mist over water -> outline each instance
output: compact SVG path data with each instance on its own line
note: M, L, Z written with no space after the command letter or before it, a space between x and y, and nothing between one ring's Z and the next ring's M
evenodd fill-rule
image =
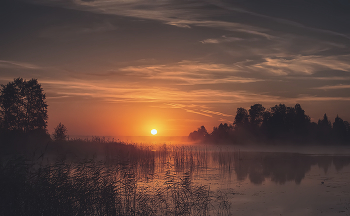
M99 138L105 138L105 141L112 141L129 143L150 144L192 144L193 142L188 139L188 136L167 136L155 135L152 135L148 136L104 136ZM94 138L94 136L84 136L74 135L76 136L72 136L68 137L71 139L75 139L90 140Z

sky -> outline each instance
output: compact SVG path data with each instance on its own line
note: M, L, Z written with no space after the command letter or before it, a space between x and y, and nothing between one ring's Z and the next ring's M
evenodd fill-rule
M1 0L0 8L0 84L5 84L18 77L26 79L36 78L46 93L48 108L48 130L51 134L60 121L67 127L69 135L123 136L147 136L153 128L158 129L158 135L171 136L186 136L192 131L203 125L210 131L221 123L232 123L238 106L248 109L257 102L267 108L282 103L292 107L298 102L315 123L326 113L333 122L337 114L345 120L350 120L350 2L346 0L297 0L291 1L269 0L80 0Z

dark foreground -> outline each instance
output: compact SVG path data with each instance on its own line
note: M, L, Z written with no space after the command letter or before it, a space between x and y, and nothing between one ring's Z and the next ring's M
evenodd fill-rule
M349 215L350 202L349 197L350 157L346 154L317 154L288 152L277 152L272 150L261 152L242 150L225 146L174 146L164 145L150 146L130 145L96 139L92 141L85 141L53 142L38 150L24 153L1 155L0 174L0 215Z

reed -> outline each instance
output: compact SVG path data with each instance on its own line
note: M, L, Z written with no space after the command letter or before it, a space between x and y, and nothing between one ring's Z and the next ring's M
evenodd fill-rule
M14 156L9 159L2 158L0 166L0 215L110 215L212 215L223 214L222 209L227 209L227 199L223 196L217 196L208 186L193 184L191 175L197 164L202 166L203 153L198 153L180 148L167 149L165 145L158 151L153 151L146 147L142 148L133 145L115 144L110 142L104 146L106 153L103 160L97 160L98 156L82 158L73 160L65 155L57 157L53 160L39 158L39 160L29 160L23 156ZM159 181L151 178L156 168L155 161L161 162L159 166L167 166L161 163L163 159L171 166L164 169L164 178ZM81 146L84 141L71 141L76 142ZM223 202L226 206L222 207Z

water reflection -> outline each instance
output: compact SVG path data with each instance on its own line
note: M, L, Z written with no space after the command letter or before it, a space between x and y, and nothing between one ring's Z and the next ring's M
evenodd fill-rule
M350 189L348 185L350 169L344 167L350 165L350 157L337 155L315 155L294 153L225 151L194 147L162 146L156 149L149 147L139 147L124 145L106 145L104 154L97 155L92 159L78 159L63 157L53 161L42 160L37 164L32 164L21 158L11 161L0 160L0 183L2 192L0 198L2 204L8 208L0 208L0 215L29 215L45 215L56 211L58 215L220 215L233 215L233 211L239 211L239 215L318 215L325 211L327 216L343 211L348 202L339 200L348 199Z
M152 176L156 175L160 178L164 172L172 172L176 175L182 175L185 173L192 177L194 173L200 176L204 176L208 169L213 170L217 169L221 179L228 180L235 178L239 181L243 181L249 179L252 184L260 185L268 179L277 184L284 184L289 181L293 181L297 184L301 183L305 176L311 169L311 167L317 165L326 174L331 166L334 165L336 171L340 171L345 166L350 164L350 156L328 155L312 155L296 153L268 152L248 152L232 151L228 152L218 151L208 151L204 149L195 149L183 147L169 148L164 147L161 151L156 151L153 157L149 157L140 161L139 170L141 171L140 176Z

